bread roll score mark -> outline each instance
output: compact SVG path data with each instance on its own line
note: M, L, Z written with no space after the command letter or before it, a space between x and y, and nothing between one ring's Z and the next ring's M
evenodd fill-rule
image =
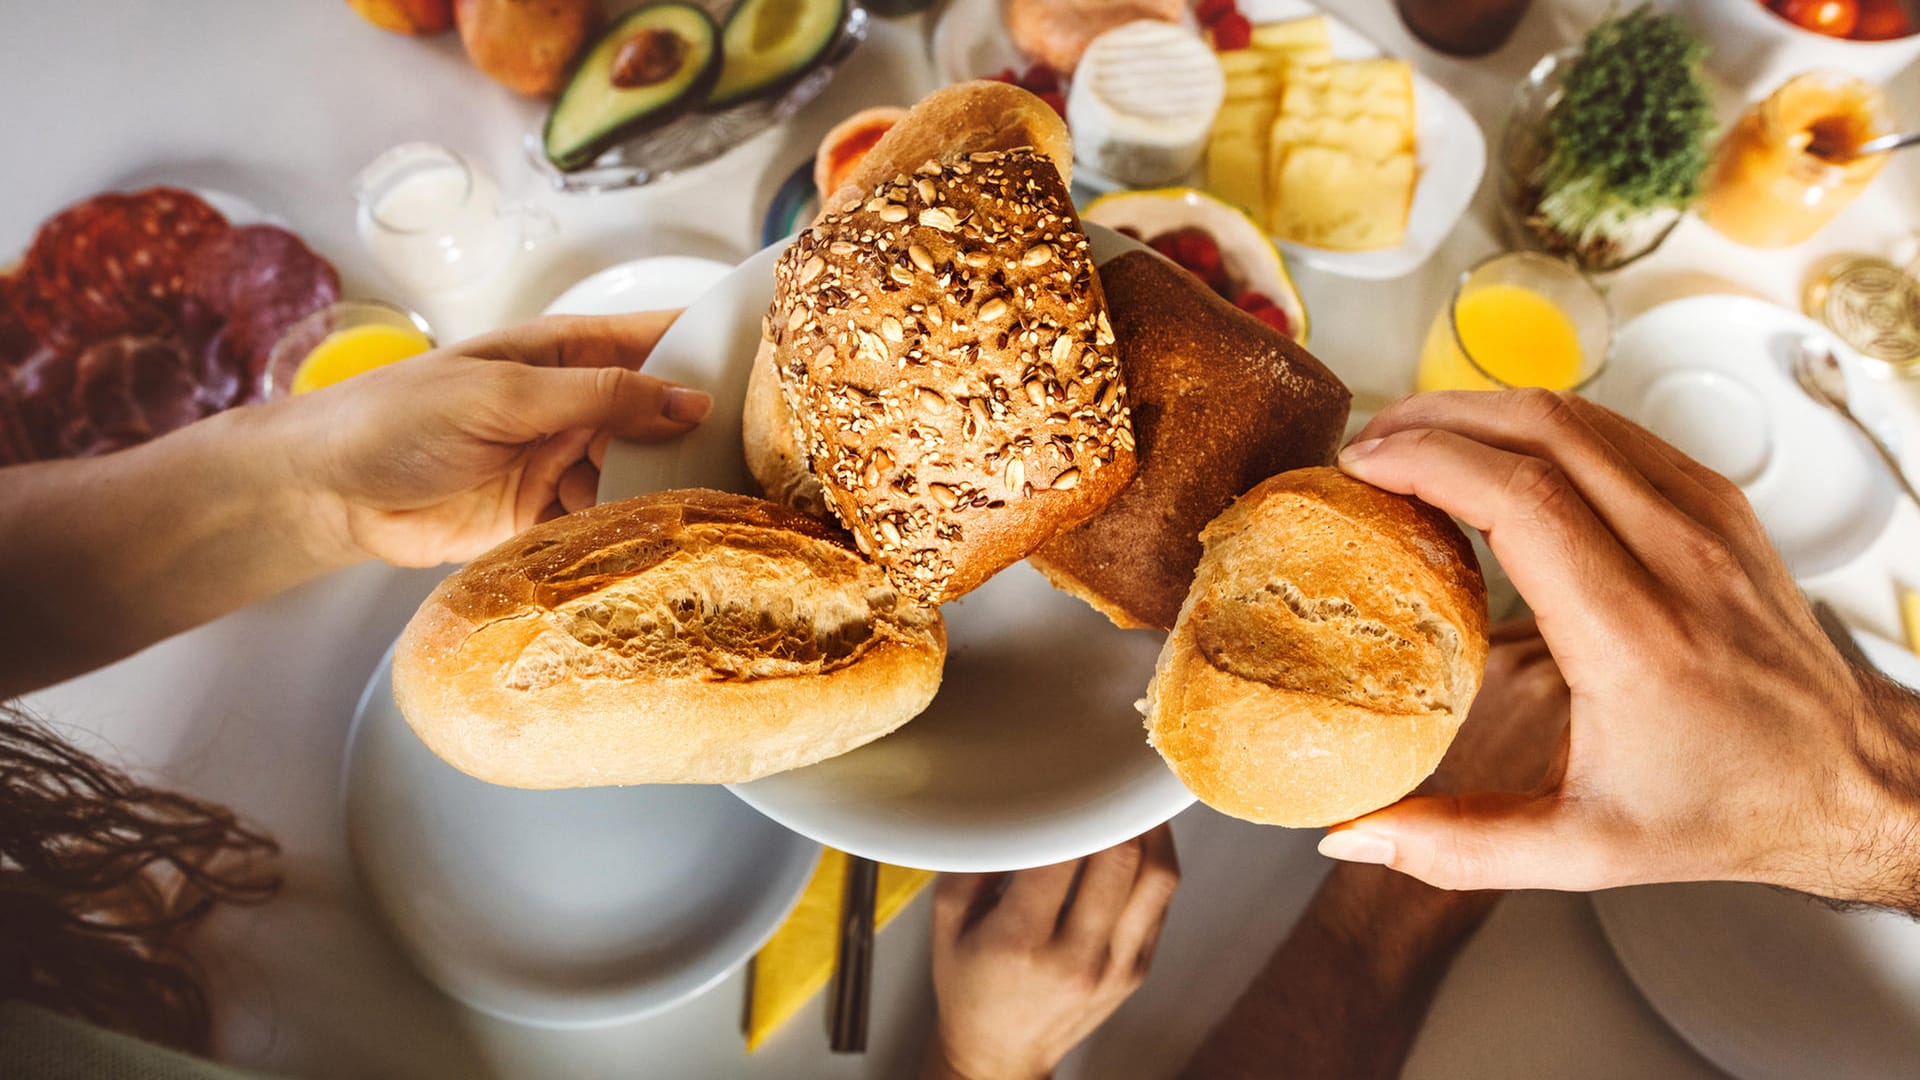
M1017 501L1076 490L1123 456L1130 476L1133 440L1127 397L1088 246L1053 163L1028 146L931 162L875 188L863 204L825 216L800 235L776 264L775 299L763 329L776 347L775 366L796 436L840 520L903 592L930 603L957 595L1098 507L1074 508L1066 522L1033 522L1009 509ZM969 541L967 530L1019 531L1019 552L992 567L960 567L954 550Z

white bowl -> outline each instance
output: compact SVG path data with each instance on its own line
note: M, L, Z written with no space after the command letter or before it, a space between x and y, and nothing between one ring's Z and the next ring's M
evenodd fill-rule
M1051 589L1038 573L1020 563L945 609L950 650L939 695L929 710L893 734L836 759L733 788L737 796L779 823L824 844L883 862L941 871L1011 871L1081 857L1151 829L1194 802L1149 745L1133 702L1144 695L1163 637L1156 632L1119 630L1083 602ZM603 502L666 489L698 486L753 493L741 450L741 405L762 321L772 298L772 268L786 240L754 255L686 310L652 352L645 371L710 391L716 402L707 419L684 440L647 446L617 443L608 450L598 494ZM1087 226L1097 263L1140 245L1096 225Z
M1794 75L1815 70L1838 71L1876 83L1885 82L1920 57L1920 34L1882 41L1857 41L1826 36L1797 26L1768 9L1758 0L1678 0L1674 8L1709 46L1706 64L1716 75L1749 98L1765 95Z

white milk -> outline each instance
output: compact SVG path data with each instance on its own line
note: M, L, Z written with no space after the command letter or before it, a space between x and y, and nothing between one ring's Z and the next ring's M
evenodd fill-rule
M443 147L419 143L399 146L385 153L362 172L356 185L361 240L379 267L400 286L426 296L472 285L500 270L520 245L521 226L515 215L502 212L498 190L491 179L468 166L459 155Z

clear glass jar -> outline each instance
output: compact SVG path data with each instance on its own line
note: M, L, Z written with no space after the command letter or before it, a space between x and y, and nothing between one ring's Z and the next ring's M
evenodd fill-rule
M1882 93L1870 83L1839 74L1813 73L1794 77L1749 110L1723 138L1707 182L1701 216L1718 231L1740 244L1762 248L1788 247L1808 240L1863 191L1885 164L1886 154L1847 159L1855 147L1892 129Z

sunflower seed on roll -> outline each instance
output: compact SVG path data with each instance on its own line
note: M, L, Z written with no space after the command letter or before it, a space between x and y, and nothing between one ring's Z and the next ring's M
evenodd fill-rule
M877 185L847 209L825 215L797 238L776 265L774 300L765 326L774 346L774 364L796 441L825 492L829 507L902 593L930 604L958 597L1104 507L1132 477L1135 462L1128 400L1090 249L1060 175L1047 155L1023 148L952 154Z

